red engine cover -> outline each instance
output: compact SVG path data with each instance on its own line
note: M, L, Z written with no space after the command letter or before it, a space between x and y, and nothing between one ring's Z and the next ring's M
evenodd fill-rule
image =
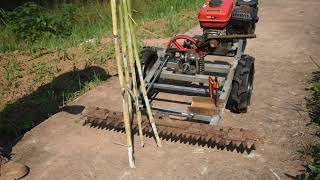
M228 20L229 22L233 10L234 4L233 0L222 0L222 4L220 6L214 7L210 7L209 4L210 0L207 0L206 4L201 8L198 17L198 19L202 28L223 28L228 24Z

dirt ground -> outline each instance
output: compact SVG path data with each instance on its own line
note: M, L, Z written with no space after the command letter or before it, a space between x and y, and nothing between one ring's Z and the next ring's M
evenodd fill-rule
M306 94L305 88L311 76L311 72L317 69L316 63L320 64L320 33L319 14L320 1L316 0L301 1L297 0L260 0L260 21L257 27L257 39L250 40L248 44L247 53L256 57L256 66L255 87L253 101L248 113L239 115L226 112L225 117L221 125L229 125L251 129L258 129L265 137L265 143L250 154L234 152L169 142L163 142L163 148L157 148L153 139L146 139L146 147L141 149L137 143L135 148L136 168L131 170L128 166L126 148L117 144L126 142L124 134L83 126L79 120L80 114L84 106L96 106L109 108L115 110L121 110L120 97L117 77L112 77L100 86L76 100L66 111L56 114L26 134L23 138L13 149L13 159L24 163L30 167L30 174L24 179L186 179L279 179L289 179L299 174L303 167L299 155L296 151L315 139L316 128L312 126L306 126L310 121L306 112L304 98ZM196 27L189 33L194 34L201 33L200 28Z

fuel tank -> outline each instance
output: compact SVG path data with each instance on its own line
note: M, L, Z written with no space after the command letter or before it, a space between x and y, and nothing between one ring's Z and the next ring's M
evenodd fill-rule
M203 7L200 10L198 15L198 19L202 28L209 29L214 29L212 28L218 29L222 29L226 27L230 19L234 7L234 3L233 0L207 0Z

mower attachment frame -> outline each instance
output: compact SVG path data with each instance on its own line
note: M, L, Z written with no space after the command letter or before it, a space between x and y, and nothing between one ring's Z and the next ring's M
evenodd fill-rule
M170 107L157 107L153 106L153 110L164 112L190 120L202 121L211 125L218 125L222 119L224 110L225 110L231 91L236 68L243 54L244 39L248 38L248 37L241 37L238 41L234 58L235 59L233 63L228 65L207 63L205 65L205 71L209 73L209 75L205 74L197 74L191 75L174 73L167 70L168 60L172 57L164 50L157 50L158 60L154 64L145 78L145 82L148 94L153 90L164 92L168 92L183 95L194 95L207 96L210 94L209 89L207 86L209 77L212 77L211 74L218 78L218 82L222 85L217 105L214 109L211 115L189 111L196 109L199 111L199 108L192 107L193 102L183 102L192 105L186 110ZM203 85L198 87L186 86L181 86L168 83L165 81L171 81L190 82L202 84ZM182 39L186 37L186 40L192 39L192 44L197 43L191 37L185 36L174 37L169 43L168 47L175 44L178 49L180 45L177 41L177 39ZM201 54L203 53L200 51L196 50L196 53ZM151 97L151 101L153 101L155 97ZM161 82L157 82L160 78ZM255 35L249 37L256 37Z

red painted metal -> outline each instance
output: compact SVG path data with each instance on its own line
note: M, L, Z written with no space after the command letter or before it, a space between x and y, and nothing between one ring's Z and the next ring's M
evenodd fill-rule
M167 46L167 48L172 48L174 44L179 50L185 51L190 50L190 49L183 47L183 45L179 43L179 40L186 40L190 41L196 48L197 41L193 38L189 36L183 35L178 35L176 36L170 40L170 41Z
M182 51L189 51L191 50L196 51L199 56L203 55L202 54L202 53L201 49L197 48L197 40L196 40L193 38L189 36L185 35L178 35L176 36L170 40L170 41L167 46L167 48L171 48L175 46L178 49ZM194 48L191 49L183 47L183 44L180 44L179 40L180 41L187 41L191 42Z
M198 15L198 19L202 28L225 28L229 21L233 10L234 4L233 0L222 0L222 4L220 6L214 7L210 7L209 4L210 0L207 0L205 5L201 8Z

